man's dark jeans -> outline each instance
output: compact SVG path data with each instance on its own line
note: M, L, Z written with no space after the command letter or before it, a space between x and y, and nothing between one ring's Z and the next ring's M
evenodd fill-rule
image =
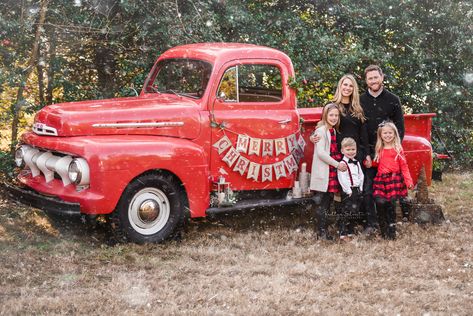
M364 186L363 190L364 196L362 207L362 211L363 209L365 213L365 219L364 226L369 227L376 228L378 225L376 206L375 201L373 197L373 185L374 179L377 173L377 168L364 168L365 176Z

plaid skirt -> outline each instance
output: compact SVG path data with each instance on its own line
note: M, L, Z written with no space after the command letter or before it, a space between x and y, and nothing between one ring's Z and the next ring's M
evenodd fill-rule
M402 198L407 196L408 192L405 183L404 179L401 173L385 173L381 174L377 174L374 179L373 188L373 197L378 200L390 201L396 199Z

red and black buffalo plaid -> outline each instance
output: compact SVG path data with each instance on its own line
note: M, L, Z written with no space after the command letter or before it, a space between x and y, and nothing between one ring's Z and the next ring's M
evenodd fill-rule
M327 192L337 193L340 192L340 186L338 180L337 173L337 169L334 167L330 165L329 168L329 183ZM330 156L334 159L338 161L342 160L342 156L341 154L338 150L335 131L333 128L329 130L330 132L331 137L330 150Z
M380 199L390 201L394 199L398 199L404 197L408 194L404 179L401 173L385 173L381 174L377 174L374 179L373 188L373 197L376 199Z

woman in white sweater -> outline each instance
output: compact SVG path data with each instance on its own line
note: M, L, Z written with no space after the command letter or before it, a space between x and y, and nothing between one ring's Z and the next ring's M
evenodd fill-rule
M327 213L333 200L334 194L340 192L340 188L337 176L337 170L346 171L346 165L338 163L342 157L337 147L336 136L340 120L340 113L337 105L333 103L328 103L323 110L322 118L313 134L320 139L315 147L312 164L312 168L310 185L310 189L315 191L313 198L315 206L315 214L317 221L316 229L318 238L326 240L332 240L333 238L327 234Z

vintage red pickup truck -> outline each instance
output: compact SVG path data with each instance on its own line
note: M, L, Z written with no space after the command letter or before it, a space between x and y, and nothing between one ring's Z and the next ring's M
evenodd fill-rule
M282 205L300 202L306 194L306 177L302 179L300 171L310 170L313 148L308 138L321 114L320 108L298 109L295 91L287 84L295 74L290 58L278 50L254 45L223 43L209 43L180 46L170 49L159 57L147 78L139 96L133 97L64 103L47 106L37 113L32 130L23 134L15 158L19 168L18 185L9 187L9 192L22 202L54 213L89 216L106 215L131 242L161 242L176 233L187 219L266 205ZM432 168L432 151L430 143L431 113L405 116L406 135L403 143L411 172L415 182L421 168L425 168L429 180Z

